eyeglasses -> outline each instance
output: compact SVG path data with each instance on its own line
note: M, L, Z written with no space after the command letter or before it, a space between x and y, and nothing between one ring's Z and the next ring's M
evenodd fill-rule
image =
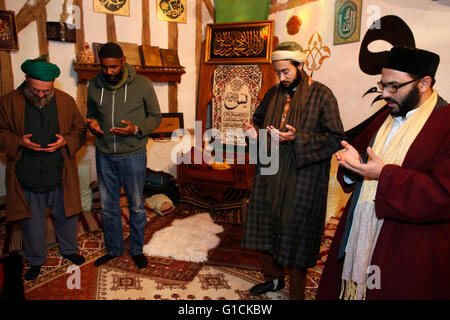
M396 93L398 89L411 83L417 81L421 79L421 78L417 79L413 79L409 81L400 84L394 83L384 83L381 81L377 82L377 84L380 90L384 91L385 88L389 93Z
M46 96L52 93L53 92L53 88L46 90L39 90L35 88L30 85L28 85L28 86L30 90L33 94L37 95L41 93Z

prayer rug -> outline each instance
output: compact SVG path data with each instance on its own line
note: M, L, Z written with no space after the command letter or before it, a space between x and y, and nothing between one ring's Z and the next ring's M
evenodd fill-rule
M24 286L26 294L30 290L37 287L66 273L67 269L72 263L68 260L62 257L59 252L59 248L57 245L48 249L47 255L47 259L44 265L42 266L40 275L34 280L28 281L24 279ZM92 233L86 234L79 238L78 243L80 254L84 256L87 262L95 260L106 253L106 249L104 248L103 235L102 231L99 230ZM29 263L25 264L24 273L29 269Z
M86 263L79 267L79 271L73 271L65 272L46 282L34 287L30 290L26 291L25 296L26 300L95 300L96 298L98 272L98 268L94 266L94 261ZM79 276L79 284L73 279L77 272Z
M259 253L253 250L242 248L240 246L242 235L242 226L226 224L222 224L225 231L221 234L222 238L220 243L216 249L211 253L207 262L208 265L217 266L230 267L248 270L261 271L261 267L259 263ZM321 246L318 257L316 266L312 268L308 269L306 286L305 291L306 298L310 300L314 299L317 291L321 275L330 249L331 243L339 221L339 217L331 217L326 224L322 238Z
M161 279L151 279L139 277L135 274L111 269L107 267L101 267L98 278L98 286L97 299L100 300L212 300L284 300L288 299L288 290L284 289L278 292L270 292L257 297L250 295L248 290L255 284L263 282L263 278L260 272L245 270L241 270L223 267L217 267L204 265L191 282L187 283L176 283Z

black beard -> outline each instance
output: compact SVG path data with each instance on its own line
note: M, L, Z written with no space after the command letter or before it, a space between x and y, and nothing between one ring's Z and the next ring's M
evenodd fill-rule
M105 73L105 78L108 83L112 85L116 85L122 80L123 74L123 68L120 73L116 75L112 76L106 75Z
M301 80L301 73L297 68L296 75L296 76L293 82L287 87L282 86L282 88L286 90L291 98L292 98L295 92L294 89L297 87Z
M47 95L42 98L40 98L36 96L32 93L27 85L25 85L22 89L22 91L27 101L33 105L37 107L41 107L45 106L50 103L54 96L54 91Z
M394 110L392 107L390 110L391 115L395 117L402 116L400 117L405 117L407 113L417 107L418 104L420 100L420 93L418 87L414 86L410 91L408 94L401 103L398 102L392 99L388 98L384 99L388 102L390 101L398 104L398 108L399 106L398 110Z

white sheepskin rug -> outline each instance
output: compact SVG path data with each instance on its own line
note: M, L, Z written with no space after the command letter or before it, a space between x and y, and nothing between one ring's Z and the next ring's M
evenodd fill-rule
M214 248L219 244L220 240L216 234L224 231L223 227L214 223L209 213L202 213L182 219L176 219L167 227L155 232L149 243L144 246L143 250L144 254L151 256L171 257L177 260L196 262L203 262L207 261L208 250Z

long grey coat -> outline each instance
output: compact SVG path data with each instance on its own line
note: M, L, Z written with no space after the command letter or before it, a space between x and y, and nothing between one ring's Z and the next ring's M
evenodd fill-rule
M249 207L244 225L242 247L269 252L275 261L287 267L307 268L315 266L321 242L326 212L326 204L331 156L340 148L340 143L344 138L344 133L337 102L331 90L319 82L313 82L308 89L306 101L301 118L301 126L296 128L295 142L291 144L292 154L295 159L296 177L294 206L295 212L289 221L288 227L282 229L281 235L275 236L273 229L273 221L269 213L272 204L268 202L267 176L260 175L260 166L257 166L250 195ZM280 89L276 86L270 89L253 115L253 123L257 126L262 126L267 108L272 96ZM292 104L291 108L299 107Z

